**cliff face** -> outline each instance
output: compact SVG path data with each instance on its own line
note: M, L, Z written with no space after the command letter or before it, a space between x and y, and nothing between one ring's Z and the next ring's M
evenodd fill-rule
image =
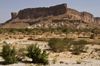
M73 18L71 19L76 19L81 20L87 22L94 22L94 18L93 15L87 12L80 12L74 9L68 8L67 9L67 4L62 4L60 5L52 6L48 8L43 7L45 8L30 8L18 11L20 12L18 13L12 12L11 15L12 15L12 19L15 19L13 18L18 17L20 19L26 19L31 18L32 19L33 18L44 17L52 15L55 16L62 14L66 14L65 13L76 15L74 18L74 16L70 16Z
M76 15L80 15L80 12L74 9L68 8L67 9L67 13L73 14Z
M12 18L10 19L13 19L17 17L18 13L14 12L12 12L11 15Z
M45 17L51 15L56 16L61 14L65 14L67 10L67 4L62 4L60 5L54 6L47 8L30 8L22 10L19 11L18 16L19 19L26 19L31 18L32 20L32 18Z
M77 24L84 23L85 25L88 24L94 25L94 22L97 27L97 24L100 24L100 17L95 17L94 19L94 17L91 13L85 12L80 12L74 9L68 8L67 9L67 4L62 4L60 5L59 5L48 7L33 8L29 8L21 10L17 13L16 12L12 12L11 14L12 18L4 23L2 27L5 28L26 28L26 27L38 24L43 24L45 22L46 24L51 23L53 23L54 18L55 19L60 22L61 21L61 22L64 21L67 25L67 23L71 26L73 25L71 24L72 22L74 27L75 25L74 26L75 22ZM59 20L61 19L65 19L66 20ZM39 18L40 17L42 18Z
M81 12L80 15L82 20L86 22L94 22L94 18L93 15L87 12Z
M79 16L77 17L81 17L77 19L79 19L86 22L94 22L94 18L93 15L87 12L80 12L74 9L67 8L67 13L73 14Z
M100 17L94 17L94 22L100 24Z

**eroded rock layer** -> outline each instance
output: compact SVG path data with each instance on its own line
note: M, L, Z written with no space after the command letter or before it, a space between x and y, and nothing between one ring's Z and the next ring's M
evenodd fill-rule
M17 13L16 12L12 12L11 15L12 16L10 20L9 20L4 23L3 24L1 27L2 28L25 28L31 26L33 29L33 27L35 28L39 28L37 27L41 28L42 26L42 28L46 27L44 28L60 27L58 26L62 27L61 26L65 27L74 28L90 28L99 27L100 21L100 17L94 17L91 13L87 12L80 12L74 9L68 8L67 9L67 4L61 4L59 5L48 7L32 8L29 8L21 10Z
M48 8L43 7L45 8L29 8L22 10L19 11L18 16L19 19L26 19L31 18L32 20L32 18L45 17L51 15L56 16L61 14L65 14L67 11L67 4L60 4L62 5L52 6Z

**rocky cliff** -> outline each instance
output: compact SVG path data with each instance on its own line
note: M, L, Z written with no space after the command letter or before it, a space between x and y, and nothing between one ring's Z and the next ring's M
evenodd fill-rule
M45 7L33 8L29 8L21 10L17 13L16 12L12 12L11 15L12 16L10 20L6 21L3 25L2 28L25 28L29 26L32 26L37 24L41 24L46 23L44 24L53 23L54 20L59 21L63 22L62 21L66 23L66 22L70 25L72 26L72 22L74 27L76 22L77 22L77 24L83 23L85 25L89 24L90 25L91 23L91 28L94 24L95 22L95 26L94 27L98 25L96 24L100 24L100 19L99 17L95 17L94 19L94 17L91 13L87 12L80 12L74 9L68 8L67 9L67 4L61 4L59 5L49 7ZM64 19L66 20L63 20Z
M94 17L94 22L95 22L99 24L100 24L100 17Z
M18 13L14 12L12 12L11 15L12 18L10 19L13 19L17 17Z
M68 8L67 9L67 13L73 14L76 15L80 15L80 12L74 9Z
M60 4L62 5L52 6L48 8L43 7L45 8L30 8L22 10L19 11L18 16L19 19L26 19L31 18L32 20L32 18L45 17L51 15L56 16L61 14L65 14L67 11L67 4Z
M67 13L70 14L68 13L76 15L80 18L76 18L78 19L86 22L94 22L94 18L92 14L87 12L80 12L74 9L68 8L67 9Z
M87 12L80 12L80 16L82 20L89 23L90 22L94 22L94 16L91 14Z
M74 18L75 19L82 20L86 22L94 22L94 18L93 15L87 12L80 12L74 9L68 8L67 9L67 4L63 4L59 5L53 6L47 8L43 7L44 8L29 8L22 10L21 10L17 13L13 12L11 13L12 17L13 20L16 16L17 17L20 19L26 19L31 18L31 19L40 17L44 17L52 15L55 16L67 13L70 14L77 15L77 18ZM73 16L71 17L73 18Z

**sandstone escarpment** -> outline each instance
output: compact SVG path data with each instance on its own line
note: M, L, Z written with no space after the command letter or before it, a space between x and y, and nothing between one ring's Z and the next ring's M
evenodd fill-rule
M43 7L45 8L30 8L22 10L19 11L18 16L19 19L26 19L31 18L32 20L32 18L45 17L51 15L56 16L61 14L65 14L67 10L67 4L60 4L62 5L52 6L48 8Z
M70 14L68 13L75 15L77 15L78 18L75 18L83 21L90 23L88 22L94 22L94 18L93 15L87 12L80 12L74 9L67 8L67 13Z
M94 22L94 18L93 15L87 12L81 12L80 17L81 15L82 20L89 23L90 22Z
M13 12L11 14L12 18L4 23L2 27L3 28L25 28L30 26L32 27L33 25L36 29L36 25L38 27L44 27L44 23L45 25L45 27L51 27L49 26L54 27L58 27L56 26L60 27L58 26L62 27L61 26L72 28L70 27L74 27L79 28L80 25L80 29L81 28L85 27L84 28L98 27L100 22L100 18L96 17L94 19L94 17L91 13L87 12L80 12L74 9L68 8L67 9L67 4L62 4L60 5L59 5L48 7L33 8L29 8L21 10L17 13Z
M67 9L67 13L73 14L76 15L80 15L80 12L74 9L68 8Z
M100 24L100 17L94 17L94 22Z
M12 18L10 19L13 19L17 17L18 13L14 12L12 12L11 15Z

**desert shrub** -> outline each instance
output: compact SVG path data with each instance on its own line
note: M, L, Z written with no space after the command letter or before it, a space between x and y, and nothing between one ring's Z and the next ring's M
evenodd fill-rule
M51 38L48 43L50 47L51 47L53 51L58 52L64 51L65 50L69 50L70 46L71 48L71 43L72 43L74 39L70 38L65 38L61 40L62 39L56 38Z
M73 38L67 38L67 37L63 39L63 41L64 45L67 50L70 50L70 48L74 40Z
M94 39L94 34L91 34L90 39Z
M100 60L100 57L97 59Z
M68 34L70 31L70 29L68 28L63 27L60 27L56 28L56 30L61 31L64 33Z
M41 28L41 30L43 33L51 31L50 29Z
M5 41L3 41L3 44L7 44L7 42Z
M21 57L24 58L26 55L26 49L24 48L20 48L17 52L17 56L18 60L22 60Z
M3 45L2 54L3 59L4 59L6 64L18 63L16 62L18 62L16 56L15 58L16 52L15 48L14 46L11 50L10 45L6 44L7 45Z
M82 62L82 60L80 59L78 60L76 60L77 65L78 64L81 64Z
M27 49L28 52L27 55L29 58L32 58L32 62L35 63L39 63L48 64L49 63L48 60L48 53L47 55L46 50L42 50L44 51L41 53L41 49L38 47L35 46L37 45L32 45L34 44L30 45Z
M97 34L100 34L100 29L98 28L94 28L91 32L95 34L97 37Z
M77 33L79 37L79 35L80 35L82 31L81 30L77 32L79 33Z
M11 28L10 30L9 28L9 32L14 33L12 34L16 34L17 30L15 28Z
M0 28L0 34L4 33L4 30Z
M56 54L55 57L58 57L59 55L60 54Z
M38 64L35 66L43 66L39 64Z
M87 41L84 40L74 41L74 39L70 38L65 38L61 40L62 39L56 38L51 38L48 43L52 50L56 52L59 52L67 50L71 50L73 53L74 54L78 55L82 52L87 50L85 49L87 49L89 48L84 46L87 44Z
M88 49L84 46L87 44L87 41L83 40L78 40L80 41L74 41L71 48L72 48L73 52L73 54L79 55L80 53L84 51L84 49Z
M26 40L33 40L33 38L29 38Z
M64 49L64 45L61 39L57 38L51 38L49 41L49 45L52 49L52 50L56 52L63 51Z
M67 28L66 28L62 31L67 34L71 31Z
M55 64L57 62L57 58L53 58L53 63Z
M34 65L29 65L32 66Z

